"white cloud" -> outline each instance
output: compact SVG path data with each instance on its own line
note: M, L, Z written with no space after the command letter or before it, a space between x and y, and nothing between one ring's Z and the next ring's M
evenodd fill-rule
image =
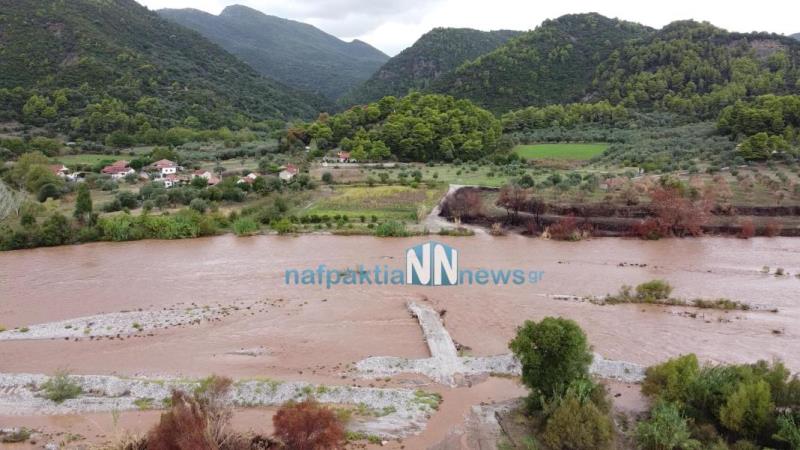
M484 30L501 29L532 30L544 20L570 13L595 12L656 27L661 27L675 20L689 19L704 20L733 31L768 31L787 34L800 32L800 1L763 0L757 5L741 3L688 0L672 0L668 2L648 2L630 0L602 1L580 0L560 0L556 2L519 0L299 0L138 0L152 9L167 8L195 8L217 14L227 5L237 2L269 14L310 23L330 33L346 39L359 38L390 54L395 54L410 45L424 33L437 26L478 28Z

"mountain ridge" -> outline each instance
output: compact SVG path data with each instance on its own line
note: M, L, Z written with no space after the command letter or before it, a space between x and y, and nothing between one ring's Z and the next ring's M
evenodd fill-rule
M507 30L483 31L467 28L453 28L437 27L424 34L410 47L406 48L379 68L368 80L348 93L339 104L356 104L372 102L386 95L402 96L413 90L423 90L442 75L464 63L496 48L522 32Z
M5 89L0 97L0 108L5 119L24 120L34 123L52 123L64 130L88 130L93 135L114 129L126 129L132 134L146 127L167 128L188 123L193 126L210 127L235 126L238 121L311 117L325 104L322 100L263 77L232 55L195 32L167 21L133 0L46 2L24 1L2 2L3 31L0 40L0 90Z
M155 11L162 17L193 30L240 58L260 73L293 87L334 99L366 79L390 57L364 42L356 40L346 42L309 24L266 14L246 6L229 5L218 16L194 9L163 9Z
M625 41L646 35L654 30L643 25L609 18L596 13L567 14L555 19L547 20L537 27L512 39L491 52L463 64L441 78L431 87L431 91L469 99L497 113L527 106L580 101L591 83L595 68Z

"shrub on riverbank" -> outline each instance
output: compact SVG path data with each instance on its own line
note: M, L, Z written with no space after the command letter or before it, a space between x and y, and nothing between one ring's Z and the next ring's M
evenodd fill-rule
M238 219L233 222L233 229L234 233L238 236L247 236L252 235L258 232L260 228L257 222L251 218L247 217L243 217Z
M638 427L637 437L640 447L646 449L685 448L667 444L669 436L686 438L684 430L688 429L692 438L700 441L699 448L727 448L727 442L736 442L733 448L756 448L795 449L800 440L800 430L797 426L800 413L800 379L779 362L760 361L754 364L701 366L691 353L648 368L642 390L644 394L656 401L656 406L651 412L651 418ZM681 417L688 419L681 424Z
M345 439L345 433L343 425L333 410L322 406L312 399L297 403L291 402L286 404L279 409L273 418L275 434L287 448L300 450L333 449L338 448Z
M551 449L578 450L605 449L610 447L614 434L613 424L609 414L611 405L604 387L595 383L589 376L589 366L593 358L585 334L574 321L561 318L546 317L540 322L526 321L522 327L518 328L516 337L509 343L509 347L522 365L522 382L531 390L527 402L527 413L531 418L533 430Z
M225 226L226 222L221 216L202 214L194 210L186 209L173 214L155 215L146 214L136 215L125 213L101 218L95 223L81 223L75 220L71 220L59 213L53 213L40 225L34 221L18 228L5 227L0 229L0 250L12 250L48 246L53 246L96 241L124 241L146 239L179 239L213 235L221 226Z
M143 214L136 216L124 214L101 218L98 222L98 227L101 233L101 240L124 241L144 239L179 239L213 235L218 230L212 219L193 210L182 210L172 215L153 215Z
M67 372L59 371L42 385L43 397L48 399L56 403L61 403L66 400L78 397L82 392L81 386L72 380Z
M394 221L390 221L381 224L376 228L375 235L379 237L405 237L409 236L409 232L407 231L405 226L402 222Z

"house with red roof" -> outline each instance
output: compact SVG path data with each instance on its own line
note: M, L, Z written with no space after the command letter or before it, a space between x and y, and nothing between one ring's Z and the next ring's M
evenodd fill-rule
M338 161L341 163L346 163L350 161L351 154L347 151L338 151L337 154Z
M295 166L291 164L287 164L279 174L280 179L287 182L292 180L299 172L299 169Z
M102 174L110 175L112 179L117 180L125 177L130 174L134 174L136 171L129 166L129 162L124 160L119 160L103 168L101 171Z
M162 176L164 176L172 174L176 174L178 170L178 165L174 162L166 159L162 159L151 164L149 168L158 172Z

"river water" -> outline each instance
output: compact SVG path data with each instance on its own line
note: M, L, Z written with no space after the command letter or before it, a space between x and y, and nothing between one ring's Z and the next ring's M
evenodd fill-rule
M424 357L428 354L418 323L405 309L407 300L428 301L438 310L445 310L444 323L455 341L470 348L473 355L507 353L507 343L523 320L555 316L571 317L584 328L595 351L610 358L649 365L691 351L705 361L747 362L759 359L781 359L794 371L800 370L800 277L800 240L788 238L738 240L731 238L674 239L650 241L608 238L569 243L510 236L502 237L434 238L458 249L460 268L517 268L545 272L537 284L439 287L399 286L296 286L284 284L284 270L318 267L347 268L381 266L404 268L404 251L428 238L389 239L308 235L296 237L262 236L243 238L228 236L188 240L101 243L0 253L0 325L9 328L108 312L181 306L223 304L267 300L262 305L213 323L160 330L150 337L94 341L0 341L0 372L50 373L62 368L89 374L204 376L215 373L232 377L265 376L320 382L364 383L354 378L341 379L347 365L372 355ZM701 311L693 318L684 307L604 306L552 299L550 295L599 296L617 291L622 284L632 285L658 278L671 282L678 297L726 298L776 308L779 312ZM237 349L264 348L266 353L256 357L233 354ZM781 268L793 275L781 277L762 273L762 267Z

